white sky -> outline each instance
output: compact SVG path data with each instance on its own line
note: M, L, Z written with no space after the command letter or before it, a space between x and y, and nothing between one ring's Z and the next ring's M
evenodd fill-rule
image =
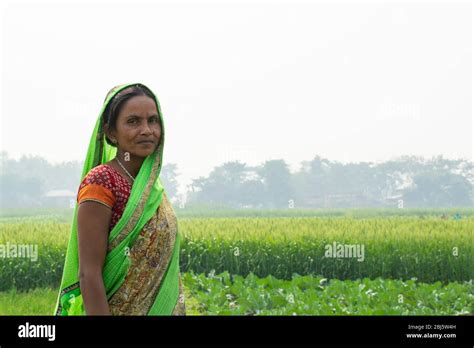
M253 165L272 159L284 158L296 170L299 162L319 156L341 161L382 161L401 155L444 156L448 158L472 158L472 3L365 2L333 3L318 2L288 3L272 1L256 2L128 3L98 2L62 3L34 3L2 2L2 69L1 146L13 159L25 154L38 154L53 162L84 159L91 133L106 94L111 87L120 83L143 82L158 95L164 116L166 136L164 163L178 163L182 188L193 178L208 175L214 166L237 159Z

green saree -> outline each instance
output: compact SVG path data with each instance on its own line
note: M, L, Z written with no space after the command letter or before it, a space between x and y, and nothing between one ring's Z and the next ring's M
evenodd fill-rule
M107 298L112 315L163 315L184 314L184 298L179 270L179 259L180 237L174 212L167 198L159 176L161 170L165 135L163 117L158 99L154 95L162 127L161 143L153 153L146 157L134 182L122 216L109 233L107 252L103 268L103 280ZM86 315L79 281L79 264L77 231L77 216L78 206L76 202L59 294L56 303L55 315ZM121 91L137 83L117 86L109 92L101 110L91 137L81 177L81 181L92 168L112 160L116 154L116 148L106 143L103 127L102 116L109 102Z

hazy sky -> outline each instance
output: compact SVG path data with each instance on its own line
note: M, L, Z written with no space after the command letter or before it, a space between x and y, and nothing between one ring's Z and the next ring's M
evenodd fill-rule
M340 161L383 161L401 155L444 156L448 158L472 158L472 3L352 2L348 3L222 2L125 3L99 2L75 4L62 2L26 4L7 2L2 4L2 89L1 146L11 157L18 158L23 154L38 154L53 162L84 159L91 133L107 91L116 84L135 82L145 83L158 95L163 112L166 131L164 163L177 162L183 187L193 178L207 175L213 167L224 162L238 159L252 165L271 159L284 158L295 170L301 161L310 160L317 155Z

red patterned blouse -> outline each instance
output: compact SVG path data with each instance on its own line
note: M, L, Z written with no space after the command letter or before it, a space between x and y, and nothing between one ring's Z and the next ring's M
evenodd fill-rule
M77 199L78 204L90 200L104 204L112 209L112 215L109 230L110 232L122 216L124 209L129 198L132 187L130 183L114 168L106 164L103 164L96 167L92 168L84 178L80 185L78 192Z

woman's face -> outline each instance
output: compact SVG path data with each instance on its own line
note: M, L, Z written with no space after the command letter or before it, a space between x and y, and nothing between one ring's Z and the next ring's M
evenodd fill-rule
M129 152L131 156L145 157L153 153L158 145L161 137L162 132L160 120L154 100L147 96L135 96L125 102L117 118L116 125L116 130L111 130L109 138L117 140L119 149L124 153Z

